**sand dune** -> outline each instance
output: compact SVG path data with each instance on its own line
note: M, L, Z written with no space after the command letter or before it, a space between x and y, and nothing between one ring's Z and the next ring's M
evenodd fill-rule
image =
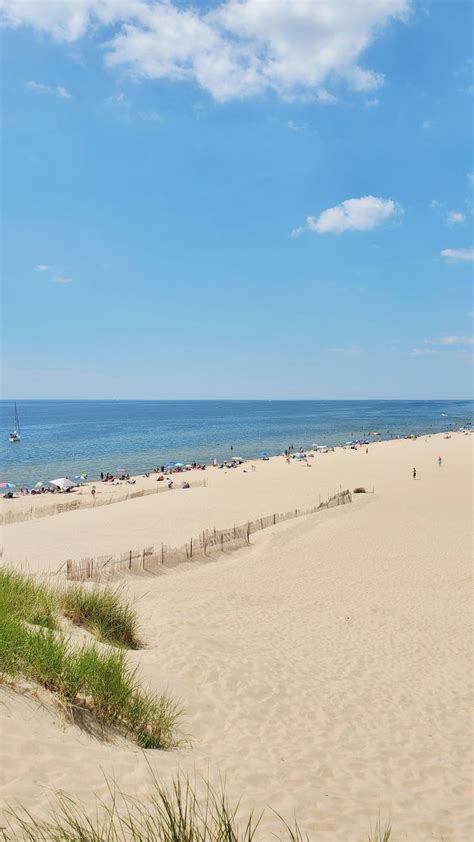
M150 762L165 781L179 769L225 777L231 798L242 798L242 808L271 806L290 820L295 812L313 840L366 840L369 822L379 815L394 822L394 839L466 842L472 838L470 678L471 671L470 590L472 490L472 443L468 436L379 444L368 452L342 451L320 459L312 470L276 461L259 467L255 475L216 474L215 485L189 496L169 495L156 526L144 500L7 527L5 541L10 557L23 552L44 567L51 552L57 562L75 522L88 529L82 545L89 553L113 537L118 546L130 528L146 543L165 528L177 540L208 524L208 517L228 523L231 510L251 516L305 501L316 494L355 484L376 485L376 494L355 497L353 504L280 525L254 536L251 547L212 563L180 566L165 576L126 579L142 622L147 649L129 654L151 686L182 698L187 711L184 727L193 738L192 746L178 751L141 753L126 744L103 744L61 721L60 716L30 699L2 690L3 730L2 799L19 799L38 815L48 811L48 790L64 789L75 793L92 810L95 795L107 796L103 774L112 775L122 789L146 799ZM279 820L267 810L262 825L264 839L280 829ZM417 465L419 480L411 479L412 465Z

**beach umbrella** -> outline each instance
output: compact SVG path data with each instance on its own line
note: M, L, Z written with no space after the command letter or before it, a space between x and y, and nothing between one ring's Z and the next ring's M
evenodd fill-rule
M244 460L242 458L237 456L233 456L231 460L231 461L239 463L240 463Z
M177 461L174 465L174 467L175 467L179 468L184 467L184 463L178 462Z
M55 486L62 491L64 491L74 487L74 482L73 482L67 478L60 478L49 482L50 484Z
M40 488L44 487L45 483L42 481L38 481L35 485L34 487L36 488Z
M268 457L268 453L266 452L261 452L259 456L263 458Z
M82 474L74 477L75 480L80 482L86 480L86 475Z
M116 469L116 472L120 474L124 474L126 473L126 469L122 467Z
M17 487L15 485L15 484L7 482L2 482L4 483L0 483L0 488L9 489Z

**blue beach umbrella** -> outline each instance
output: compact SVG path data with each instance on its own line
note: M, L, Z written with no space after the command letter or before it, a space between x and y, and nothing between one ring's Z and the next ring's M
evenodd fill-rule
M15 484L7 482L2 482L4 483L0 483L0 488L7 489L11 489L16 487Z
M178 462L177 461L174 465L174 467L175 467L179 468L184 467L184 463Z

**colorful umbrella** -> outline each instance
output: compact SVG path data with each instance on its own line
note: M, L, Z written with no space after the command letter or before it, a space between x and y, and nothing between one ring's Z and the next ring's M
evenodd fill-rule
M15 484L7 482L2 482L4 483L0 483L0 488L10 489L16 487Z

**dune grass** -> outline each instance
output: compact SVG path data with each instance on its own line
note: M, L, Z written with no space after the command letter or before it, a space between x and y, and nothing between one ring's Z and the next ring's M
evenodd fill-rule
M58 606L64 596L14 571L0 570L0 671L4 679L12 681L22 678L36 683L55 694L57 698L67 706L76 722L81 720L76 714L81 711L90 713L104 730L111 729L133 739L143 748L167 748L177 745L177 727L181 714L179 706L165 694L157 695L147 692L140 687L136 671L128 665L125 650L119 649L99 648L94 642L75 649L58 627ZM120 605L112 601L109 616ZM115 638L109 627L108 637ZM125 612L132 610L125 605Z
M12 616L20 616L24 621L47 628L53 629L57 627L56 608L54 596L51 590L46 585L36 582L32 579L7 568L2 568L0 572L0 611L7 613Z
M126 795L108 781L109 797L107 802L97 801L92 812L88 815L79 801L63 792L55 793L50 820L38 820L22 807L10 808L7 812L7 826L4 831L6 842L123 842L128 839L137 842L264 842L270 838L269 833L260 828L263 813L248 812L239 818L239 804L230 804L222 784L219 790L203 780L199 788L183 775L177 775L169 789L161 783L152 772L151 789L145 802ZM300 828L296 819L291 825L273 811L282 824L278 835L271 834L271 838L293 842L309 842L310 836ZM390 842L391 825L382 826L379 819L367 842ZM311 839L318 839L316 827Z
M59 594L59 605L62 613L76 625L84 627L96 636L100 641L122 646L129 649L137 649L141 647L138 635L138 623L135 611L124 599L120 591L109 588L101 589L90 589L84 586L79 585L69 587Z

